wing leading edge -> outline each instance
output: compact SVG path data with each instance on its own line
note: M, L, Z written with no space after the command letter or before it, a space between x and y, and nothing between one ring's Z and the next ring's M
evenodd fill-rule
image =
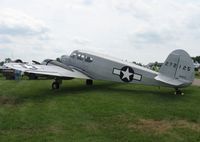
M8 63L3 65L5 66L12 69L21 71L27 73L31 73L41 75L45 75L59 77L68 77L77 78L86 79L90 79L90 77L89 77L85 74L75 69L71 68L70 70L66 69L63 68L58 66L52 65L32 65L20 63Z

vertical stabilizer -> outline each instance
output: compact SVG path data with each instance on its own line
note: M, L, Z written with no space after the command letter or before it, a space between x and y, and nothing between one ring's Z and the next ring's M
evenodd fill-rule
M194 79L194 65L192 60L188 53L183 50L175 50L169 55L164 63L161 68L159 74L156 78L161 81L170 84L177 84L177 86L186 86L192 83Z

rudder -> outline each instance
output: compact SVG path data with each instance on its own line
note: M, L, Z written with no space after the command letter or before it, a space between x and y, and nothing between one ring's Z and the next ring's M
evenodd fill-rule
M191 58L187 52L179 49L174 51L169 55L164 63L160 69L160 71L159 73L163 75L172 79L178 80L184 83L188 83L189 84L193 82L194 78L194 67L193 62Z

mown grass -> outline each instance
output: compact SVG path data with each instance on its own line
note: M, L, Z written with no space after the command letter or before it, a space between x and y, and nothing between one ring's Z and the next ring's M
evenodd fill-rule
M31 81L27 80L19 81L8 81L0 80L0 142L13 141L11 142L20 141L41 141L86 142L90 141L95 142L126 142L131 141L141 142L145 141L150 142L155 142L160 141L165 142L187 142L189 141L196 142L200 141L200 87L191 87L184 89L185 96L179 96L173 95L174 90L166 88L161 88L148 86L129 84L124 84L99 81L95 81L93 86L84 86L85 82L81 80L64 81L61 89L55 91L51 90L51 81L46 80L38 81Z

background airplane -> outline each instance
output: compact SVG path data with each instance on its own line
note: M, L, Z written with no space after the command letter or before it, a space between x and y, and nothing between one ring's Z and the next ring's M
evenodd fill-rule
M158 73L149 69L127 62L108 56L88 51L80 50L74 50L70 56L64 55L60 58L60 62L53 60L45 60L41 65L37 64L33 65L21 63L9 63L5 64L5 66L13 69L22 71L22 72L41 75L46 75L55 77L55 80L52 84L52 89L58 89L63 79L71 79L75 78L86 79L86 85L92 85L94 80L103 80L119 82L143 84L148 85L161 86L175 88L175 94L183 94L180 89L181 88L191 85L194 79L194 67L193 62L188 53L183 50L175 50L169 55Z

